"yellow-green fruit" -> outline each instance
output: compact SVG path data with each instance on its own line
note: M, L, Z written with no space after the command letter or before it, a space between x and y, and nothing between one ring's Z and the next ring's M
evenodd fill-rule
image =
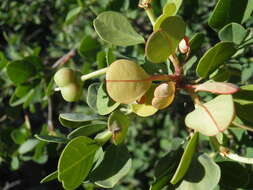
M151 86L151 81L148 80L149 76L138 64L132 61L122 59L114 62L110 65L106 73L106 85L107 91L110 97L116 102L128 104L133 102L137 100L143 96Z
M75 73L72 69L64 67L65 68L62 68L55 73L54 78L55 83L60 87L63 87L68 85L69 84L74 82L75 80Z
M167 83L163 83L161 84L155 89L154 94L154 98L152 100L152 104L155 108L159 109L163 109L167 107L173 102L175 95L175 83L173 82L169 82Z
M82 93L81 85L77 83L72 83L68 84L68 85L61 88L61 92L62 96L66 101L71 102L77 101L80 97Z

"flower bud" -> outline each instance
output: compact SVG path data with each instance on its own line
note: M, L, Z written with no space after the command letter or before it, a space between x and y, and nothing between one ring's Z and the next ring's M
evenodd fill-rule
M190 50L189 38L186 36L180 41L179 45L179 49L182 54L187 54Z

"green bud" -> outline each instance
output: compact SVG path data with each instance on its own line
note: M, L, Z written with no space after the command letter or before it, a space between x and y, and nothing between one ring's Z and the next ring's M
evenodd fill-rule
M55 73L54 78L55 83L60 87L64 87L71 83L72 83L76 80L75 73L72 69L65 67L63 68L62 68Z
M66 100L68 102L72 102L76 101L81 97L82 91L81 85L77 83L72 83L68 84L68 85L61 88L61 93L65 101Z

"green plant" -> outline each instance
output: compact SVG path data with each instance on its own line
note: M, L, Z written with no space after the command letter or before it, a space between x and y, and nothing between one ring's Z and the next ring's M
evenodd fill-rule
M106 11L99 14L93 23L98 36L105 42L109 43L110 47L106 53L102 51L97 57L101 67L96 71L80 76L78 72L66 67L60 69L51 77L44 76L46 69L34 51L34 56L26 57L20 61L14 61L10 63L1 62L6 69L6 73L16 87L9 103L14 106L21 105L26 108L32 109L32 105L42 101L43 97L47 97L50 105L50 96L59 89L64 99L70 102L76 101L82 97L82 83L90 79L101 77L104 81L90 84L87 94L87 104L99 115L79 113L63 113L59 115L59 121L65 127L74 129L66 136L53 129L50 124L36 135L36 139L24 140L30 133L21 128L17 133L21 138L12 137L25 147L30 149L19 147L19 154L25 154L36 147L38 153L32 158L38 162L43 160L41 151L47 142L66 144L61 154L56 171L44 178L41 182L47 182L57 178L62 184L65 189L75 189L83 183L89 183L104 188L113 188L130 170L133 162L125 142L131 123L129 117L134 117L132 113L142 117L147 117L156 114L167 108L182 95L191 97L193 103L184 108L188 112L185 118L185 124L188 128L183 143L174 146L166 156L160 159L156 165L154 175L154 182L149 185L151 190L161 189L166 186L170 189L215 189L220 180L221 187L235 188L239 187L252 188L251 184L247 181L240 186L229 184L226 180L226 172L230 165L236 164L232 160L247 164L253 164L253 159L244 157L232 152L240 145L237 138L241 138L236 129L241 128L252 131L252 119L250 113L252 109L252 85L242 85L241 81L237 81L238 73L232 62L239 60L243 53L252 43L252 34L241 26L249 17L253 9L250 1L246 1L239 7L242 11L234 13L234 3L239 6L234 0L226 1L220 0L216 6L209 20L209 24L218 34L221 41L214 45L200 57L203 38L201 33L191 34L190 41L186 35L187 25L181 17L176 15L183 1L177 0L165 1L161 15L156 19L153 7L158 6L153 2L144 0L138 5L144 9L151 22L153 30L145 42L144 37L135 31L125 16L116 11ZM145 43L145 57L142 53L136 53L134 57L129 57L120 51L116 46L132 46ZM85 37L79 47L79 54L88 54L98 47L91 37ZM79 0L80 6L71 10L66 18L66 25L72 22L85 7ZM197 147L204 138L213 148L213 153L200 148L196 154ZM54 68L64 64L74 56L71 50ZM252 172L251 166L238 164L242 171L248 170L246 176L250 176ZM220 9L231 13L224 22ZM29 121L26 117L26 125L29 130ZM35 97L35 95L44 93L44 96ZM200 153L204 151L209 152L209 155ZM57 88L51 78L54 78ZM196 68L192 65L197 62ZM195 170L200 171L197 175ZM91 6L92 2L86 5Z

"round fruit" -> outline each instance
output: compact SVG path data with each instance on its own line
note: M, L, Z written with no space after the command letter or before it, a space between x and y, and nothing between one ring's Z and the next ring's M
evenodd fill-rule
M69 84L74 82L75 80L75 73L72 69L64 67L65 68L62 68L55 73L54 78L55 83L60 87L63 87L68 85Z
M152 82L148 80L149 76L139 65L132 61L122 59L114 62L110 65L106 73L106 85L107 91L110 97L116 102L128 104L133 102L137 100L143 96L150 87Z
M61 93L64 99L65 100L69 102L73 102L78 100L80 97L82 93L81 85L77 83L72 83L68 84L68 85L61 88Z

